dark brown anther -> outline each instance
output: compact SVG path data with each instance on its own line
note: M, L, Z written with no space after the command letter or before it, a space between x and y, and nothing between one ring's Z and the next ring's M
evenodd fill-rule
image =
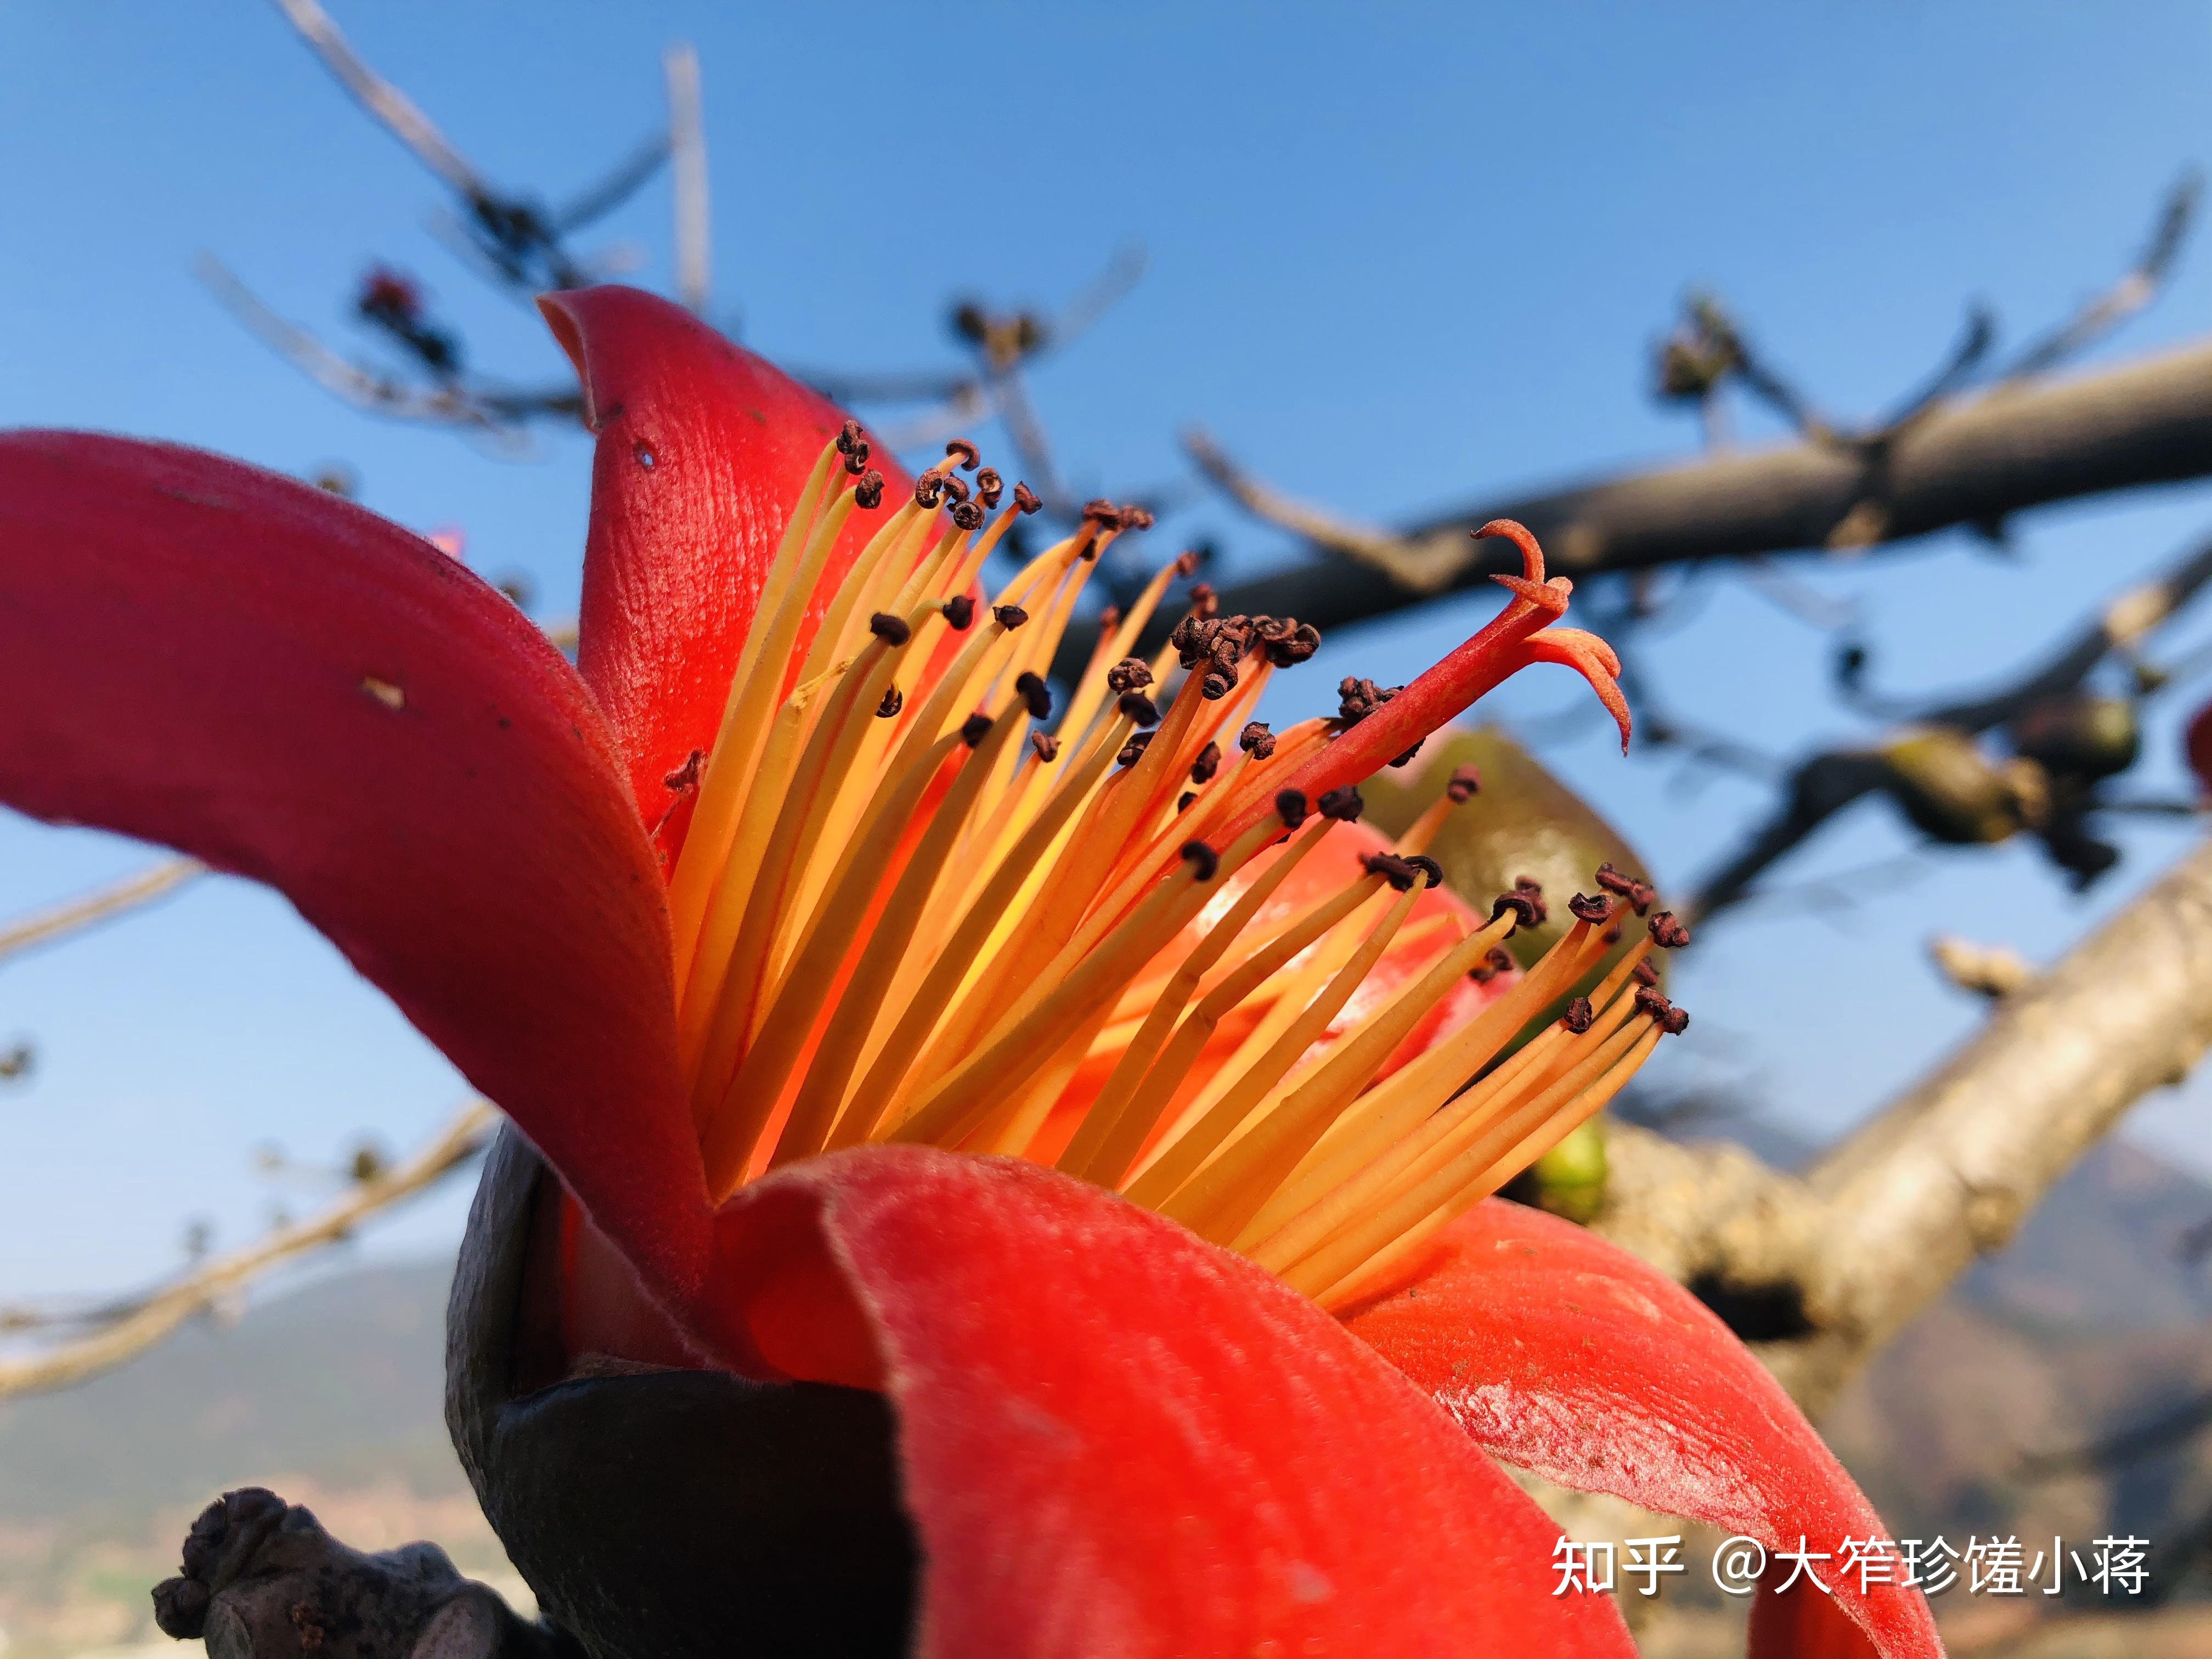
M1237 677L1234 668L1210 667L1201 679L1200 696L1206 701L1220 701L1237 687Z
M1404 861L1410 866L1424 874L1427 878L1427 885L1432 887L1441 886L1444 879L1443 871L1438 861L1425 854L1404 855Z
M933 468L921 472L915 480L914 498L917 505L926 509L934 509L939 505L944 495L945 476Z
M1200 582L1194 585L1189 592L1188 598L1190 614L1202 621L1216 617L1218 611L1218 594L1210 583Z
M1278 667L1293 666L1310 659L1321 647L1322 636L1318 629L1310 624L1285 618L1292 625L1287 635L1267 641L1266 649L1269 661Z
M966 502L970 492L966 482L951 474L939 474L939 480L945 499L956 506Z
M972 472L975 471L980 460L980 453L973 443L963 439L956 438L948 441L945 447L945 453L948 459L955 460L963 470Z
M893 647L902 647L911 639L911 629L902 617L887 612L878 612L872 615L869 621L869 628L872 634Z
M1541 884L1526 874L1515 878L1515 892L1533 905L1534 922L1528 925L1540 925L1548 918L1548 905L1544 898Z
M1295 789L1286 789L1278 793L1273 801L1279 817L1287 830L1297 830L1304 822L1309 811L1309 803L1304 793Z
M1019 605L1008 605L993 607L993 615L1001 627L1010 632L1024 625L1030 619L1029 613Z
M1274 751L1277 739L1267 724L1255 720L1248 723L1239 733L1238 746L1255 759L1263 761L1272 757Z
M970 715L961 726L961 737L967 746L972 750L980 746L992 729L993 722L988 714L979 712Z
M665 787L679 795L689 793L696 787L707 757L703 749L693 749L682 765L665 775L663 781Z
M1608 947L1619 944L1624 935L1621 924L1616 921L1607 927L1600 935L1601 941Z
M1655 987L1658 984L1660 976L1656 968L1650 960L1646 959L1638 962L1632 971L1632 978L1640 986Z
M1605 891L1624 897L1632 897L1640 883L1638 879L1620 871L1608 861L1599 865L1595 878L1596 884Z
M1052 734L1042 732L1030 733L1030 743L1033 751L1041 763L1050 763L1056 759L1060 750L1060 740Z
M158 1628L175 1640L201 1639L204 1632L212 1593L206 1583L196 1578L179 1576L163 1580L153 1589L154 1616Z
M1637 1011L1662 1022L1672 1008L1672 1003L1654 986L1639 986L1634 994L1634 1004Z
M1632 886L1629 897L1631 905L1637 915L1642 917L1647 914L1656 897L1656 889L1644 883L1638 882Z
M871 470L861 477L854 491L855 507L864 510L874 510L882 505L886 483L880 471Z
M1403 892L1412 890L1417 878L1417 872L1407 860L1388 853L1363 854L1360 862L1368 873L1382 876L1395 890Z
M1192 841L1181 848L1181 858L1192 866L1195 878L1200 884L1212 881L1218 871L1218 858L1217 854L1203 842Z
M1139 727L1148 729L1158 725L1161 716L1158 706L1150 696L1139 690L1130 690L1121 695L1116 705L1121 714L1129 718Z
M1195 670L1201 662L1207 660L1216 625L1194 615L1186 615L1175 624L1169 636L1169 643L1177 653L1181 665L1187 670Z
M1410 748L1387 763L1393 768L1403 768L1416 758L1425 738L1417 742Z
M1579 1036L1587 1033L1595 1023L1595 1012L1588 996L1577 996L1570 1002L1560 1022L1570 1033Z
M1291 666L1309 659L1318 647L1321 640L1317 629L1291 617L1265 617L1255 619L1255 635L1268 662L1278 667Z
M1189 806L1197 800L1198 797L1196 791L1185 791L1178 797L1176 811L1179 814L1188 810Z
M848 419L843 423L840 432L835 441L836 447L842 453L849 455L856 447L863 444L862 428L858 420Z
M1341 679L1338 689L1340 699L1339 720L1347 726L1358 724L1391 700L1403 690L1403 686L1381 688L1373 680L1347 676Z
M963 594L948 599L941 605L941 611L950 627L955 631L965 631L973 623L975 605L972 596Z
M1191 782L1197 785L1206 784L1217 775L1222 758L1222 752L1218 742L1209 741L1194 761L1190 771Z
M959 503L951 511L951 516L956 526L962 531L972 532L981 527L986 520L985 508L974 501Z
M1446 789L1447 797L1455 805L1462 805L1480 791L1480 778L1478 769L1470 764L1455 768Z
M864 442L858 442L844 457L843 468L848 475L856 478L862 477L866 471L870 453L869 446Z
M1201 564L1201 556L1196 550L1187 550L1179 555L1175 563L1174 574L1179 578L1187 579L1196 574Z
M1041 720L1048 718L1051 712L1051 700L1049 690L1044 679L1034 672L1025 672L1017 678L1014 688L1023 698L1032 718Z
M1578 893L1569 902L1569 911L1579 921L1595 925L1605 922L1611 915L1611 902L1603 896L1592 896Z
M1133 690L1140 690L1152 684L1153 677L1148 665L1141 659L1132 657L1121 659L1107 672L1108 689L1117 696Z
M1469 978L1479 983L1486 982L1501 973L1510 970L1516 965L1510 954L1501 946L1493 946L1486 952L1483 962L1469 970Z
M1098 532L1103 533L1119 530L1121 523L1118 508L1115 503L1102 497L1086 501L1081 508L1079 517L1085 523L1096 526Z
M1318 809L1324 817L1340 822L1356 822L1364 810L1364 801L1355 788L1347 786L1326 792L1319 798Z
M1679 948L1688 944L1691 937L1689 930L1671 911L1662 911L1650 918L1648 926L1650 937L1656 945L1665 949Z
M1503 972L1514 968L1516 964L1510 954L1501 946L1493 946L1486 953L1486 959L1495 971Z
M1146 750L1154 734L1152 730L1141 730L1133 733L1117 754L1117 763L1123 767L1133 766Z
M903 693L894 684L887 689L875 712L877 719L890 719L897 716L903 709Z
M995 509L1004 494L1005 485L1001 476L994 468L985 467L975 473L974 481L977 497L985 507Z
M1517 890L1499 895L1494 902L1490 920L1496 921L1510 912L1516 919L1509 938L1523 927L1534 927L1541 924L1546 918L1541 901L1524 890Z
M1680 1035L1687 1029L1690 1020L1687 1012L1678 1006L1671 1006L1659 1019L1661 1030L1668 1035Z
M1152 528L1156 520L1150 509L1136 503L1124 503L1118 509L1121 526L1127 530L1145 531Z
M1033 514L1041 510L1042 504L1041 498L1024 483L1016 483L1013 494L1014 503L1017 510L1025 515Z

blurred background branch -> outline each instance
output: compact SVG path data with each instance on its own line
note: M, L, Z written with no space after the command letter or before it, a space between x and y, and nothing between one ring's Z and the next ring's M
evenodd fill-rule
M350 1237L364 1222L428 1188L474 1159L488 1145L500 1115L485 1102L473 1101L461 1109L416 1153L396 1165L368 1167L346 1194L307 1221L277 1228L249 1247L213 1258L155 1290L66 1313L0 1307L0 1334L65 1325L84 1332L20 1358L0 1358L0 1399L64 1388L129 1359L166 1339L197 1316L235 1300L259 1277L279 1267Z

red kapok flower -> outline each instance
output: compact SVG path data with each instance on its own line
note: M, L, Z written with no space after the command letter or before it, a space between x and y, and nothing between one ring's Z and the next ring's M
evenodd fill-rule
M922 1655L1628 1653L1609 1600L1553 1595L1554 1529L1484 1452L1760 1538L1832 1551L1881 1523L1771 1378L1687 1293L1589 1235L1484 1198L1610 1096L1680 1016L1620 967L1577 1014L1491 1063L1626 925L1616 901L1577 896L1576 925L1527 975L1494 972L1490 955L1539 897L1509 894L1486 916L1434 886L1419 829L1395 846L1357 823L1356 785L1524 665L1566 663L1626 719L1602 643L1553 623L1568 600L1530 538L1505 611L1442 663L1393 692L1348 682L1337 717L1252 731L1258 691L1316 642L1292 620L1190 614L1155 659L1128 655L1173 572L1105 633L1052 738L1037 740L1048 665L1097 554L1134 516L1102 505L983 603L975 578L1025 501L963 447L909 482L830 407L660 301L613 288L553 297L546 311L580 371L599 439L577 672L495 592L418 539L327 495L202 453L84 434L17 434L0 446L0 799L36 815L155 838L276 886L520 1126L569 1194L532 1251L559 1301L557 1370L708 1365L815 1401L826 1384L881 1397L896 1423L898 1495L922 1557L910 1650ZM1759 1651L1939 1652L1917 1592L1844 1582L1761 1599Z

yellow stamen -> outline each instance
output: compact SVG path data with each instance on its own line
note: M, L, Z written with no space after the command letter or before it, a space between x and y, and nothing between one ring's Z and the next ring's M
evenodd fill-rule
M1437 868L1422 855L1451 808L1439 801L1364 872L1305 891L1332 820L1285 832L1305 811L1285 781L1353 776L1350 757L1389 752L1371 726L1330 764L1353 713L1238 739L1279 666L1311 654L1312 629L1190 613L1150 668L1128 658L1186 562L1164 567L1093 650L1053 737L1024 738L1051 710L1042 682L1117 520L1095 513L1003 582L987 615L972 596L1029 492L988 520L956 488L952 528L919 496L884 514L832 594L822 580L858 506L831 447L816 460L765 576L671 878L679 1040L710 1189L719 1199L772 1166L887 1140L1050 1160L1247 1254L1331 1306L1384 1281L1409 1250L1603 1104L1683 1016L1632 981L1649 944L1639 941L1571 1018L1510 1045L1540 1011L1589 975L1618 930L1579 921L1539 963L1378 1082L1376 1076L1433 1023L1515 924L1514 899L1487 924L1444 894L1421 900ZM1541 623L1525 595L1492 637L1506 651ZM1444 680L1380 719L1394 749ZM1527 548L1525 588L1543 582L1540 557Z

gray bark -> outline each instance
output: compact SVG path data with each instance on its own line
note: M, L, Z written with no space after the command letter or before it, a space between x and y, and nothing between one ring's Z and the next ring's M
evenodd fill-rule
M1494 517L1518 519L1540 538L1554 571L1572 576L1719 558L1742 558L1835 545L1891 543L1962 525L1993 530L2016 513L2063 501L2212 474L2212 342L2066 380L2008 383L1977 398L1948 401L1885 440L1826 438L1707 457L1526 495L1483 498L1403 530L1409 565L1449 568L1436 586L1409 586L1370 563L1318 550L1313 560L1222 591L1224 611L1295 616L1324 629L1388 614L1517 567L1517 555L1500 542L1477 547L1466 532ZM1088 641L1058 665L1079 670Z

